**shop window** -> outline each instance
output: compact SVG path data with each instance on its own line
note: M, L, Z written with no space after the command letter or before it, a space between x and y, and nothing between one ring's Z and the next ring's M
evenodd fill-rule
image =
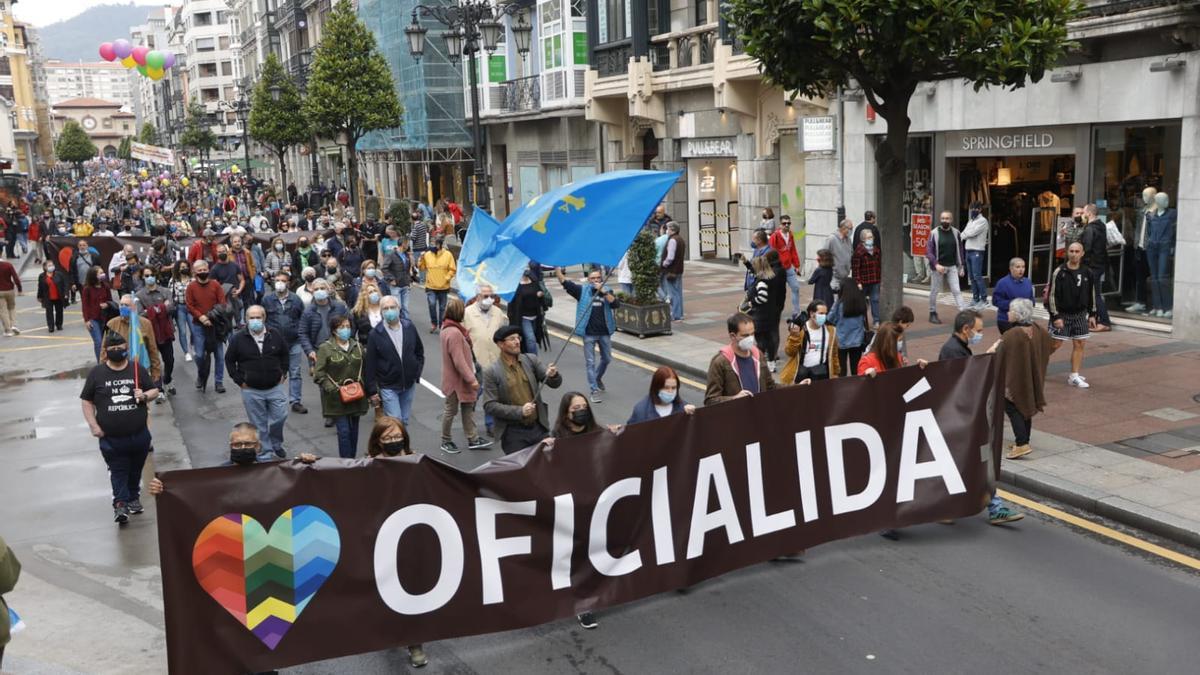
M926 228L931 227L933 218L932 137L910 137L907 144L906 159L905 186L902 201L902 229L904 237L903 247L905 254L904 272L906 280L911 283L929 284L928 268L924 257L922 244ZM917 248L913 248L913 229L916 222ZM847 214L856 218L859 214ZM919 216L914 220L913 215Z
M1175 231L1178 221L1177 206L1180 160L1181 128L1178 123L1132 127L1117 125L1096 126L1093 133L1092 196L1104 219L1115 223L1127 243L1124 247L1112 247L1104 287L1108 312L1130 311L1153 319L1170 319L1173 306L1173 282ZM1160 215L1157 205L1143 203L1143 193L1149 188L1167 195L1166 211Z

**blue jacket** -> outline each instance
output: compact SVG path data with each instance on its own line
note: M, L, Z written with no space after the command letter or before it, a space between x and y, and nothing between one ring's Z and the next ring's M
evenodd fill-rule
M866 315L854 317L843 317L843 303L839 300L828 313L827 322L836 326L837 330L837 340L840 350L865 346Z
M1146 244L1164 245L1174 248L1176 239L1177 213L1176 209L1170 208L1160 214L1152 212L1146 215Z
M583 337L586 333L590 317L586 316L592 311L592 301L594 289L591 283L581 285L566 279L562 285L569 295L577 300L577 307L574 334ZM615 332L615 323L612 310L615 303L611 304L602 298L602 304L607 331L610 336Z
M1012 278L1011 274L1005 276L998 281L994 287L992 300L997 309L997 321L1008 322L1008 310L1012 300L1023 298L1034 300L1034 291L1031 281L1027 275L1018 280Z
M635 406L626 424L630 425L638 423L660 419L655 407L654 403L648 395L639 401ZM684 412L684 408L686 403L678 394L672 404L672 415Z
M304 311L301 317L299 328L299 339L305 354L310 354L315 352L320 343L319 336L322 329L322 318L317 308L317 304L314 300ZM331 297L330 302L332 307L329 316L349 316L349 311L345 304Z
M263 297L262 304L265 310L267 325L280 333L289 347L298 343L302 317L305 309L303 303L297 295L289 292L282 302L273 291Z
M366 357L363 371L365 388L368 394L375 395L379 389L406 390L415 385L422 374L424 362L424 351L420 336L412 323L406 319L400 318L403 334L403 354L397 354L395 346L387 332L386 323L382 321L371 330L368 336L366 346Z

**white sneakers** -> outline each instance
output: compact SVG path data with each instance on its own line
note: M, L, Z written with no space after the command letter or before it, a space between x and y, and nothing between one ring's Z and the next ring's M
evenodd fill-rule
M777 369L777 361L768 360L768 369L770 373L775 373Z
M1068 384L1082 389L1090 388L1090 384L1080 375L1076 373L1072 373L1068 378Z
M186 362L190 362L193 360L192 356L190 352L186 352L185 355L184 359Z

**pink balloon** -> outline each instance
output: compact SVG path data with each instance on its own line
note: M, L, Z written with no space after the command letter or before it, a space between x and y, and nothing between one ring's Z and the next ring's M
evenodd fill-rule
M112 42L104 42L99 47L99 55L106 61L110 62L116 59L116 54Z
M142 45L133 48L131 54L135 62L139 65L146 66L146 56L149 51L149 48Z
M175 64L176 58L175 54L171 52L164 52L164 61L163 70L169 70Z
M123 59L130 56L134 46L127 40L123 39L118 39L112 43L114 53L117 59Z

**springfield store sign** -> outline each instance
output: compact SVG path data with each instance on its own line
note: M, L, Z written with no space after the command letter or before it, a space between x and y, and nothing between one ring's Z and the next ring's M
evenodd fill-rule
M1074 154L1074 131L1067 127L1054 127L1009 131L981 131L947 132L947 140L946 147L948 156L981 156L999 154Z

